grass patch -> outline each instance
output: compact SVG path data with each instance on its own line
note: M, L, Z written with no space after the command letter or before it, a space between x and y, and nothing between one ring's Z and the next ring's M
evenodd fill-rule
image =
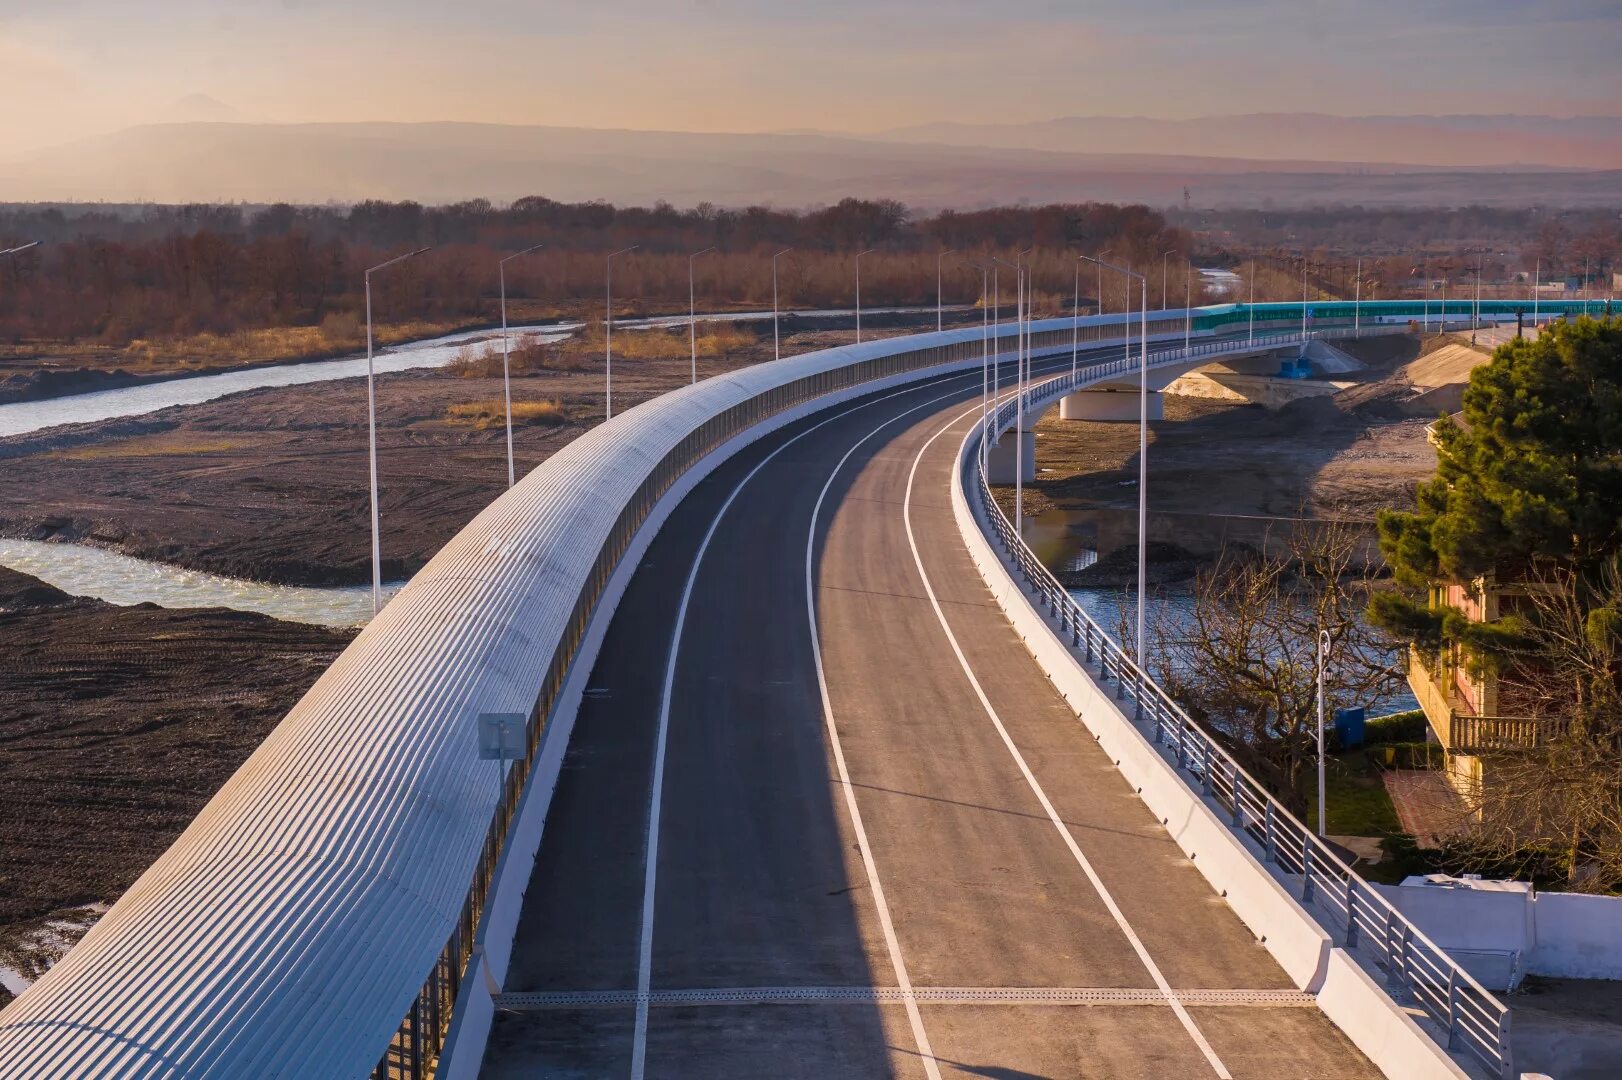
M614 337L613 355L616 360L647 361L687 359L695 347L699 359L724 358L758 344L757 334L732 322L698 322L696 338L690 341L687 327L619 330ZM518 374L540 371L581 371L603 364L605 345L602 325L596 322L566 340L546 343L520 338L511 344L508 361L511 373ZM464 346L447 369L464 378L500 378L503 369L500 342Z
M1377 769L1362 748L1329 756L1326 762L1327 830L1330 834L1381 837L1399 834L1402 830L1394 806ZM1317 818L1316 772L1314 767L1306 777L1307 823L1315 825Z
M255 444L253 439L240 439L216 438L205 440L167 434L141 436L58 451L49 456L62 460L81 461L151 458L207 454L239 450Z
M503 402L499 398L450 405L447 409L447 416L454 421L471 421L475 430L482 430L505 424ZM567 422L566 412L558 401L540 401L516 402L511 406L514 426L559 426Z
M117 354L120 366L135 371L196 367L207 369L258 362L320 358L365 350L364 322L352 313L330 314L320 325L255 328L224 333L206 332L183 337L135 340ZM456 328L457 323L417 320L374 327L374 343L380 347L444 334Z

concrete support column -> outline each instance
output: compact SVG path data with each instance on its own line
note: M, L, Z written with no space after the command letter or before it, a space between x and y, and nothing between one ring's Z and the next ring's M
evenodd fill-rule
M1036 474L1035 457L1035 430L1018 431L1011 429L1003 434L999 443L990 448L988 464L988 476L993 485L1006 485L1015 483L1016 455L1016 437L1023 440L1022 461L1023 483L1033 482Z
M1139 390L1084 390L1062 397L1060 404L1060 418L1064 420L1081 420L1105 422L1138 422L1140 418ZM1162 420L1164 415L1164 396L1162 392L1152 391L1148 395L1148 416L1151 421Z

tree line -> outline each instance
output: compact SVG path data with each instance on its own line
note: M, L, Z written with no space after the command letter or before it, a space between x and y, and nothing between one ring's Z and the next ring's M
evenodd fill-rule
M124 345L137 340L266 327L315 326L335 317L351 320L363 311L362 271L401 250L429 245L435 250L374 279L374 308L380 321L484 322L497 318L497 259L537 243L545 248L507 266L508 295L528 319L586 313L602 306L605 254L637 244L614 264L615 293L626 311L686 309L689 253L713 247L696 265L701 307L770 306L772 252L792 248L779 264L778 294L784 306L849 307L853 301L853 255L863 250L863 302L872 306L930 304L936 300L936 255L947 248L963 253L945 262L941 293L949 304L978 302L982 276L963 264L1035 248L1037 291L1051 307L1071 300L1073 252L1113 249L1115 259L1148 265L1170 249L1184 267L1193 239L1148 207L1090 203L917 214L897 201L848 198L807 212L758 207L617 207L606 202L562 203L536 195L499 208L484 199L433 207L410 202L367 201L350 206L15 206L0 208L0 247L30 239L43 244L0 267L0 340ZM1121 283L1107 282L1113 304L1121 303Z

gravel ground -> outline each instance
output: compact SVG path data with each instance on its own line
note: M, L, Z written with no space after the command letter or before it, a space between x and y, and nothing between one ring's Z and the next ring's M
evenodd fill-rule
M260 390L143 416L0 439L0 534L29 539L89 542L139 557L251 580L304 585L362 584L370 581L365 382L352 379L306 386ZM449 406L501 398L500 379L464 378L443 370L385 375L378 380L380 505L384 579L407 578L505 487L504 428L449 418ZM516 428L515 453L520 476L603 419L603 376L596 366L582 371L540 371L513 379L514 402L558 401L565 422ZM615 359L614 382L616 412L689 382L689 360L639 361ZM834 319L796 325L785 319L784 353L789 355L849 342L854 334ZM721 360L700 361L700 378L771 359L770 322L758 331L762 341ZM864 338L901 333L901 317L864 318Z
M219 609L169 610L147 605L126 608L67 595L26 576L0 567L0 807L0 965L31 976L52 960L165 849L352 637L352 633Z

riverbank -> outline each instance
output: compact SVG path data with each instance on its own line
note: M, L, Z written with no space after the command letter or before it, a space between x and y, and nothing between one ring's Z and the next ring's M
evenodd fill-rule
M68 396L200 376L333 359L365 352L364 326L347 319L342 326L263 328L224 335L204 334L182 339L135 343L120 347L87 344L45 344L26 349L17 347L0 356L0 405ZM500 329L485 319L376 325L373 345L380 350L455 334Z
M1209 559L1226 544L1259 545L1285 533L1303 518L1335 519L1366 527L1370 535L1379 509L1412 507L1416 486L1434 473L1437 457L1425 434L1432 417L1408 417L1390 409L1380 391L1395 370L1418 354L1419 343L1403 338L1365 341L1368 369L1343 378L1356 384L1334 395L1298 400L1282 408L1167 394L1164 419L1149 424L1150 540L1168 574L1187 573L1189 561ZM1036 426L1038 475L1026 488L1033 544L1050 565L1067 565L1077 549L1094 549L1103 556L1096 570L1084 571L1076 584L1102 585L1118 583L1110 553L1136 543L1139 463L1138 424L1060 420L1053 409Z
M196 377L311 363L365 354L364 325L351 319L335 325L253 329L230 334L202 334L182 339L137 342L121 347L92 344L36 344L0 350L0 405L33 402ZM502 327L499 316L490 318L377 324L373 343L378 351L423 344L442 337L498 333ZM572 331L602 316L596 301L551 306L516 300L509 305L509 326L528 331ZM631 329L685 324L688 313L658 311L631 300L616 315L616 328ZM752 305L736 304L700 313L701 320L729 322L761 318L762 313ZM897 314L914 322L934 309L878 308L863 314L875 326ZM783 312L784 319L824 318L840 320L854 312L832 311ZM947 309L948 318L960 320L969 309L957 304ZM834 329L838 323L829 320L823 326Z
M365 380L350 379L264 389L149 413L0 439L0 536L42 541L65 540L232 578L299 586L361 585L371 581ZM506 486L504 427L452 410L502 398L500 377L465 377L448 369L418 369L379 376L377 397L384 579L406 579ZM526 370L513 379L514 402L557 404L514 428L515 459L521 476L604 418L602 372L595 370ZM649 361L615 357L615 411L685 385L691 379L684 334L679 354ZM784 318L784 353L794 354L851 342L854 319ZM771 359L769 321L759 341L725 355L699 359L701 379ZM864 316L864 338L901 333L935 317L932 312Z
M0 799L8 810L0 816L0 968L31 977L59 955L170 843L351 639L352 631L279 622L262 616L218 609L167 610L146 605L128 608L70 596L27 576L0 567Z

